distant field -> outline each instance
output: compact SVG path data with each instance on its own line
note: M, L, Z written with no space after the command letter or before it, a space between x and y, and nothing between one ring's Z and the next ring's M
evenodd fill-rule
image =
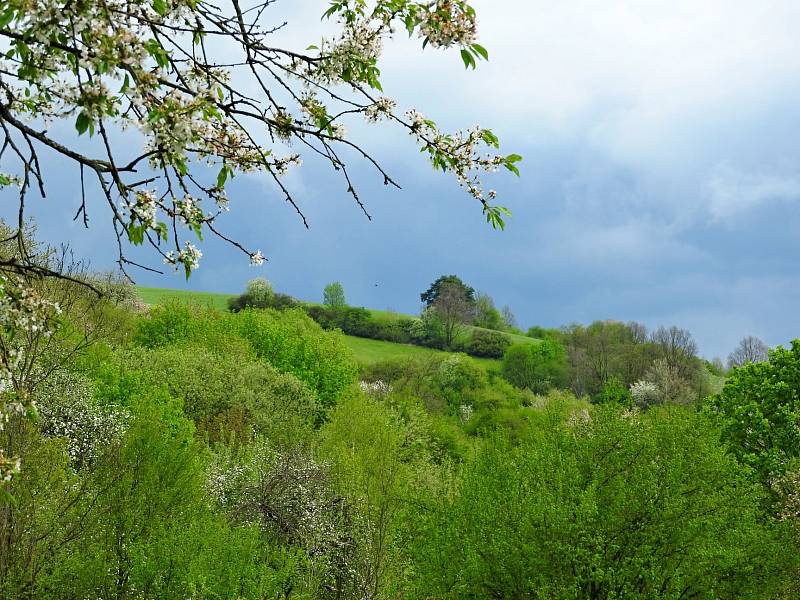
M346 344L353 352L358 362L369 364L391 359L410 357L422 357L449 353L443 351L406 344L402 344L344 335ZM471 359L486 367L500 367L500 361L492 359L473 358Z
M157 304L165 300L176 299L208 306L221 310L227 310L227 300L236 295L207 292L200 292L158 288L153 288L137 286L137 290L142 301L149 305Z

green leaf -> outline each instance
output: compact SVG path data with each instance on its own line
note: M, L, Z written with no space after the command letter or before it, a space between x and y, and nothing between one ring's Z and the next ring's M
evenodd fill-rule
M153 0L152 6L156 13L161 16L165 16L168 12L168 8L166 0Z
M229 169L227 165L223 165L220 170L217 177L217 188L221 189L225 186L229 173Z
M520 176L519 170L514 163L520 162L522 160L522 156L515 154L511 154L506 157L503 164L510 171L516 175Z
M476 62L473 56L465 49L461 49L461 55L462 59L466 68L472 67L474 70L476 67Z
M6 26L13 20L15 12L15 8L7 8L0 16L0 28Z
M484 47L478 44L472 44L471 49L479 55L485 60L488 60L489 57L488 52Z
M81 135L86 132L92 123L91 119L85 112L81 112L78 116L76 120L75 126L80 136Z

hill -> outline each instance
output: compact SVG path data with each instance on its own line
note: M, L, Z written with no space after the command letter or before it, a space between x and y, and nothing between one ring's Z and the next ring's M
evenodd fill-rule
M360 363L369 364L389 359L440 354L452 354L448 352L419 346L345 335L345 342ZM236 296L236 294L169 289L137 286L137 292L144 303L151 305L172 299L207 306L219 310L226 310L228 300ZM416 316L381 310L367 309L373 316L382 320L388 320L405 318L416 319ZM537 343L535 339L520 335L510 333L506 334L515 343ZM499 367L500 361L492 359L472 357L474 360L485 367ZM470 326L468 330L484 329Z

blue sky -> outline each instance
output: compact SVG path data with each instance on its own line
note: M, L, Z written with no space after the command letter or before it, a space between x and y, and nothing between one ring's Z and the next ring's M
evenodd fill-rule
M310 159L289 180L311 223L308 231L265 179L240 176L231 190L231 211L223 223L227 232L264 251L270 261L260 269L249 268L246 258L221 244L205 243L203 263L187 285L180 274L137 274L139 284L235 292L256 274L268 277L278 289L308 300L319 299L325 282L341 280L350 303L416 313L420 294L437 275L454 273L513 309L521 324L550 326L601 319L638 320L650 326L675 324L692 330L704 355L725 357L743 335L757 335L773 346L800 336L800 210L800 40L796 35L800 6L797 2L680 1L550 2L523 0L477 0L482 44L489 48L491 61L465 73L458 55L419 50L418 40L401 40L387 47L383 68L385 93L398 99L401 109L415 107L449 129L481 123L501 136L504 151L523 154L522 178L500 175L491 181L514 214L505 233L487 227L477 206L447 177L431 171L406 134L383 128L353 128L353 134L366 134L368 146L404 187L399 191L386 188L370 169L353 166L356 181L374 219L366 221L335 176ZM69 242L98 268L112 267L115 249L104 229L108 216L99 205L92 208L92 226L87 232L71 220L77 206L76 172L60 171L52 160L49 199L30 205L45 240ZM290 22L280 41L302 48L316 40L323 1L283 1L273 9Z

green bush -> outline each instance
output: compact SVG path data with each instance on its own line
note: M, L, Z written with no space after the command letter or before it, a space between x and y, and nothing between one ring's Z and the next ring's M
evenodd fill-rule
M333 406L344 391L355 383L358 370L351 353L338 332L324 331L300 309L293 309L282 312L270 309L262 310L247 309L231 317L231 324L240 335L249 342L258 357L265 360L279 370L293 374L315 391L321 404L325 407Z
M421 523L411 538L418 596L442 598L708 598L775 598L782 582L790 580L799 557L785 547L787 526L765 517L758 510L764 492L718 441L718 432L704 419L684 408L656 409L645 415L632 414L613 406L570 412L554 405L545 409L544 419L515 446L499 436L489 441L473 463L469 464L456 493L431 501L415 514Z
M209 307L183 302L173 299L152 308L146 316L138 320L133 338L134 343L143 347L152 348L175 344L179 345L186 344L203 347L220 354L243 356L252 355L248 345L229 324L230 316Z
M273 367L261 361L244 361L237 357L217 354L201 347L172 346L152 350L136 349L123 354L119 359L130 372L141 370L143 381L152 386L164 385L172 396L182 401L184 413L195 423L198 434L212 442L234 440L247 443L255 434L265 435L281 446L300 443L308 438L318 410L314 394L306 385L290 373L280 373Z
M543 340L538 344L514 344L507 349L503 358L502 373L505 378L514 385L520 388L527 388L536 393L545 393L561 378L564 369L566 357L564 349L559 343L552 340Z
M466 345L465 351L472 356L491 358L502 358L506 350L512 343L508 336L496 331L487 331L479 329L475 329Z
M752 363L733 369L729 375L721 392L709 400L709 408L715 413L722 424L724 437L739 460L755 468L765 482L781 476L792 461L800 458L800 340L794 340L790 350L779 347L769 352L769 362Z

